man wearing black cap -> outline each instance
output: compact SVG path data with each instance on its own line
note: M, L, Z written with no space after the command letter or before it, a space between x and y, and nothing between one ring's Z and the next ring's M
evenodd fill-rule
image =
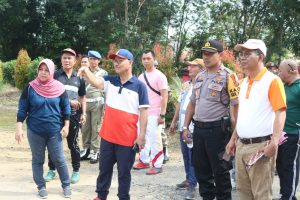
M69 133L67 137L67 141L71 154L73 173L71 179L71 183L77 183L80 178L79 172L80 164L80 149L78 143L78 136L79 128L80 124L84 124L86 119L86 96L85 85L84 80L77 76L77 74L73 68L75 64L76 60L76 53L72 48L63 49L61 58L62 68L55 72L54 78L64 84L67 93L70 101L71 109L71 115L70 120ZM50 169L45 177L44 176L45 181L49 181L53 179L56 174L54 165L49 155L48 154L49 160L48 165Z
M203 59L206 69L198 74L195 80L191 97L188 105L186 111L184 126L182 127L184 140L188 143L190 141L187 137L189 124L193 119L194 125L193 140L192 163L194 167L199 186L199 192L204 200L211 200L216 197L219 200L227 200L231 199L231 184L229 171L232 167L231 160L224 160L223 157L226 145L229 140L231 122L234 126L238 105L238 95L239 85L237 77L221 63L220 55L223 50L223 45L219 42L215 40L209 40L201 50ZM233 110L230 124L229 111L230 106Z
M90 159L90 163L93 164L97 163L99 158L99 150L100 140L98 134L100 127L103 110L104 100L104 92L93 86L86 81L86 100L87 104L86 113L87 114L86 121L83 125L81 130L82 134L83 149L80 156L81 160ZM88 52L88 56L90 65L89 68L92 73L97 77L102 77L108 73L99 67L102 58L99 52L91 50Z
M79 74L84 76L90 83L99 89L105 91L106 97L104 118L100 133L101 138L100 153L99 168L100 172L97 181L97 197L93 200L106 200L108 195L113 173L113 167L117 162L118 176L118 195L119 199L126 200L130 199L131 169L135 159L135 153L144 148L145 144L145 137L147 121L147 111L149 104L147 90L145 84L138 80L138 78L132 75L133 56L131 52L125 49L120 49L116 54L112 54L108 57L113 60L115 71L119 76L105 76L102 78L97 78L86 68L79 68Z

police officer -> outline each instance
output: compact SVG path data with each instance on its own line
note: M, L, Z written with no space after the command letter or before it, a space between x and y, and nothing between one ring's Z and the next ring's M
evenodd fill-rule
M87 82L86 83L86 100L87 104L86 111L86 123L82 127L81 131L82 133L83 149L81 152L81 160L90 159L90 163L93 164L98 162L99 158L100 139L98 135L100 128L101 120L103 111L104 99L104 92L96 88ZM90 71L97 77L102 77L108 74L107 72L99 67L102 58L99 52L91 50L92 51L88 51L88 57L90 66L89 67Z
M183 137L186 142L190 141L187 137L189 124L193 119L194 125L193 140L192 161L199 186L199 192L204 200L211 200L216 197L219 200L227 200L231 199L231 184L229 171L232 167L231 161L225 160L223 158L225 147L230 137L230 126L229 109L232 107L231 123L235 123L236 116L238 105L238 94L239 86L237 76L222 64L220 56L223 50L223 45L219 42L215 40L210 40L201 49L204 62L206 69L198 74L196 78L189 104L186 110L185 122L182 128L183 132Z

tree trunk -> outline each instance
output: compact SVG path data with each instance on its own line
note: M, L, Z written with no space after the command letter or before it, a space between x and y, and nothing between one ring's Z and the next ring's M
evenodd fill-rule
M124 5L125 9L125 21L124 22L125 26L125 30L124 31L125 35L124 39L123 44L127 41L128 34L127 30L128 30L129 19L128 18L128 0L125 0L125 7Z

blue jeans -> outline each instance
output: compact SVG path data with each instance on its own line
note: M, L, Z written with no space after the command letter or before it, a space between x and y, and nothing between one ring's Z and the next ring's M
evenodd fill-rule
M192 149L188 148L186 143L183 141L183 137L182 136L183 132L180 131L180 138L181 150L183 157L184 164L186 176L186 180L190 183L189 184L195 187L197 184L197 180L195 174L194 168L191 162L191 159Z
M61 136L59 133L55 135L47 136L42 136L34 133L28 129L27 131L29 144L32 154L32 163L33 179L36 184L38 189L40 189L46 186L43 176L43 166L45 159L45 152L46 146L49 153L57 169L63 188L70 186L70 179L66 162L64 156L63 148L63 144Z

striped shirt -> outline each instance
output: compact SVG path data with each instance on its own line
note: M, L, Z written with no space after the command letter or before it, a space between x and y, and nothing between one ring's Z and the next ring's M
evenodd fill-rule
M54 77L55 79L59 81L66 86L65 87L65 88L69 98L69 100L78 100L78 98L86 95L85 84L84 80L78 76L77 75L76 71L73 70L72 74L71 74L70 78L69 78L62 68L55 72ZM71 112L73 116L75 113L76 115L76 111L73 107Z
M147 90L145 84L140 81L134 76L129 80L126 83L122 84L118 76L104 76L104 90L106 94L106 104L104 117L102 126L100 132L100 136L104 139L112 143L121 145L126 146L133 146L135 140L136 140L138 132L139 109L145 107L149 107L149 104Z

